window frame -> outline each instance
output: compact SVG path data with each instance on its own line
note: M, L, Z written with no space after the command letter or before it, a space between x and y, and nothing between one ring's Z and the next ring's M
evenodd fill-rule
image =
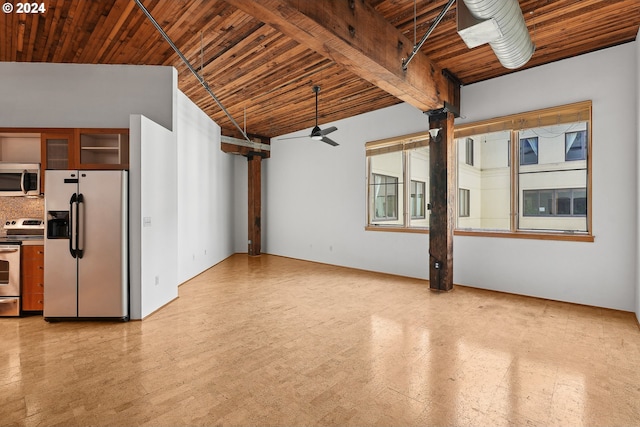
M592 134L592 101L584 101L576 103L499 117L476 122L455 125L453 139L472 136L475 134L511 130L511 136L508 151L508 164L511 172L511 228L507 231L474 230L454 228L454 236L467 236L566 241L591 242L595 240L592 224L592 208L587 208L587 232L581 233L518 230L517 225L519 212L518 199L518 168L511 166L519 164L519 141L517 129L531 128L562 123L587 122L587 207L592 206ZM367 168L365 208L367 212L365 230L369 231L414 233L429 234L429 227L411 227L407 224L386 226L371 223L369 194L370 156L386 152L404 150L413 146L428 146L430 139L428 130L421 132L374 141L368 141L365 145Z
M430 138L428 131L380 140L365 142L366 174L367 189L366 194L366 221L365 230L376 231L394 231L414 233L428 233L428 227L417 225L411 225L411 220L419 220L428 218L429 214L426 201L429 194L429 189L424 181L424 189L423 206L424 217L411 217L411 181L420 181L411 179L410 152L415 149L429 146ZM384 224L384 221L374 218L372 210L372 196L371 191L373 187L371 180L373 179L372 165L371 161L374 156L394 152L402 152L402 178L398 184L398 197L402 192L402 210L398 205L398 212L402 212L402 218L399 217L388 222L398 221L402 219L401 224Z
M461 124L454 127L454 139L467 138L479 134L491 133L501 131L511 131L509 150L509 160L511 187L510 196L511 200L510 229L505 231L474 229L461 229L456 227L454 235L471 236L496 237L593 242L595 238L592 225L592 140L592 101L583 101L576 103L516 114L470 123ZM586 195L586 232L578 232L570 230L531 230L518 228L518 218L520 214L518 177L520 164L520 130L576 122L586 122L586 142L585 146L587 170Z

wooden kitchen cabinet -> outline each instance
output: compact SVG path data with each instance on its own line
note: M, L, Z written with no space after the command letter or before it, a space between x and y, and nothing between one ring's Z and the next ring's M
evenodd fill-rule
M63 170L74 169L75 167L73 155L75 146L74 141L74 134L72 129L62 129L58 132L47 132L41 133L41 167L42 171L41 176L40 190L44 195L45 187L45 183L44 170L49 169Z
M129 169L129 129L108 129L96 128L94 129L62 129L41 134L41 149L42 169L66 170L113 169Z
M76 129L75 134L75 139L77 142L77 148L75 151L75 163L78 169L129 169L129 129Z
M21 295L23 311L42 311L44 307L44 245L22 245L22 252L21 263L22 277L21 284L22 288Z
M43 170L47 169L66 170L75 168L73 152L75 152L74 135L74 131L69 129L58 133L41 133L41 161Z

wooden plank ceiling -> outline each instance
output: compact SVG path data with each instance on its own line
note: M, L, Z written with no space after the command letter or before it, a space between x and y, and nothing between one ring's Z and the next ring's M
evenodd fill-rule
M273 28L222 0L141 0L146 7L192 64L198 69L221 102L248 133L271 137L313 127L315 103L312 85L320 85L319 125L396 104L400 100L350 72L323 55L302 45ZM222 127L225 135L238 136L228 119L132 0L48 0L45 13L30 14L0 13L0 61L72 63L173 65L179 70L179 88ZM524 69L632 41L636 38L640 21L640 8L637 0L520 0L520 5L537 51ZM441 68L447 69L465 85L513 72L501 66L488 45L469 50L456 32L456 7L455 3L422 48L422 53ZM447 1L443 0L332 0L337 1L365 1L411 41L419 41Z

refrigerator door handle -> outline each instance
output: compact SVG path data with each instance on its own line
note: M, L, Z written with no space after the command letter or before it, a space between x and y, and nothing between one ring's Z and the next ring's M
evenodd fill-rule
M76 221L77 225L76 246L76 252L78 258L82 258L84 251L84 226L84 210L85 212L84 203L84 197L81 192L77 197L77 214Z
M77 195L75 192L71 197L69 204L69 228L70 232L69 241L69 250L73 258L77 258L76 248L74 248L74 243L76 243L77 233L74 237L75 228L74 230L74 205L77 205Z

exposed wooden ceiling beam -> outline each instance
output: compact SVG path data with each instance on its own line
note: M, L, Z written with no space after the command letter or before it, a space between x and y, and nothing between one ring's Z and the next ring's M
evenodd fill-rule
M423 111L442 108L445 101L451 103L448 80L442 75L442 70L421 53L416 55L405 72L402 68L402 59L409 55L413 47L412 42L363 0L334 0L312 1L286 0L225 0L231 4L331 60L396 97Z

